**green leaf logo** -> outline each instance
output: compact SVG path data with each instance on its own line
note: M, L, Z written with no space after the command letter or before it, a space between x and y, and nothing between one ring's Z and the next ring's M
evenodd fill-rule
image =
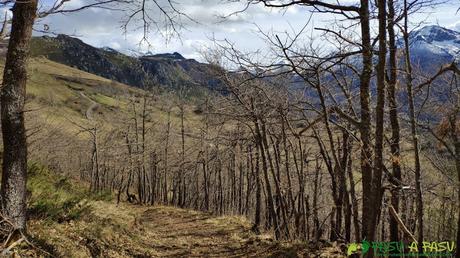
M347 256L349 256L357 252L358 250L359 245L356 243L352 243L350 244L349 244L347 252Z

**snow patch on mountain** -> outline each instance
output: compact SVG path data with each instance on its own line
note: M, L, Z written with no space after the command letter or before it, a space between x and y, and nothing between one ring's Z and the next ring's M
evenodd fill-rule
M411 50L414 52L424 52L426 51L432 54L445 57L453 61L453 60L460 61L460 34L459 32L434 25L426 26L410 34Z

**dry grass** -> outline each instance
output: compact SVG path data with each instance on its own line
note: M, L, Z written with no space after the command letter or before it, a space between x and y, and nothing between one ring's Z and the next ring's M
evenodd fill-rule
M40 116L42 121L48 121L53 125L60 124L63 130L75 133L75 126L68 121L72 121L78 124L84 124L86 111L93 101L99 104L97 112L97 119L110 127L121 117L131 117L132 105L128 104L137 97L138 113L141 105L139 98L147 92L143 90L110 80L42 58L32 58L29 64L30 78L27 87L28 100L27 109L39 111L30 112L32 116ZM171 123L177 125L180 121L177 108L178 101L175 96L155 96L155 101L149 103L155 124L165 124L167 120L167 106L172 106ZM186 106L187 125L193 129L201 124L201 117L193 113L194 107Z
M32 221L30 225L30 231L53 254L60 257L308 257L305 244L291 244L276 242L268 234L259 236L254 235L250 230L250 224L246 219L236 216L214 217L205 213L163 206L147 207L124 204L117 206L113 203L102 201L95 201L91 203L92 213L78 220L64 223L56 223L45 225L40 221ZM327 253L337 254L337 248L330 247Z

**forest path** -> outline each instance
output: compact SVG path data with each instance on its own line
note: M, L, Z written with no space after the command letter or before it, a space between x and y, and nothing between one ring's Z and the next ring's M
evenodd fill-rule
M140 217L139 222L142 226L145 226L145 232L152 235L156 241L152 244L152 248L156 250L161 257L264 257L279 251L279 246L275 245L269 237L256 237L250 230L250 226L243 218L235 217L215 217L208 214L177 209L173 208L169 209L164 207L154 207L146 210Z
M288 242L274 241L269 233L260 235L254 234L251 230L251 224L246 218L239 216L215 216L208 213L166 206L144 206L122 203L118 205L109 201L93 201L89 204L91 212L82 216L78 219L61 223L57 222L49 223L38 221L31 223L30 230L34 235L36 239L40 239L48 251L58 257L164 257L271 257L275 258L306 257L344 257L343 252L335 246L324 247L309 251L308 244L300 242Z

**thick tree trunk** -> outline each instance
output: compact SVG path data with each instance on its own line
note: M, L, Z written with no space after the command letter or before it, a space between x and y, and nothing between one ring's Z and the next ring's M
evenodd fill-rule
M11 34L6 59L3 80L3 86L1 90L1 118L3 137L4 150L3 157L3 169L1 190L2 210L2 214L10 220L15 228L25 230L26 226L26 193L27 171L27 146L24 119L24 108L26 92L27 72L27 61L29 53L29 48L33 25L37 9L37 0L22 2L16 2L13 8L13 16Z

